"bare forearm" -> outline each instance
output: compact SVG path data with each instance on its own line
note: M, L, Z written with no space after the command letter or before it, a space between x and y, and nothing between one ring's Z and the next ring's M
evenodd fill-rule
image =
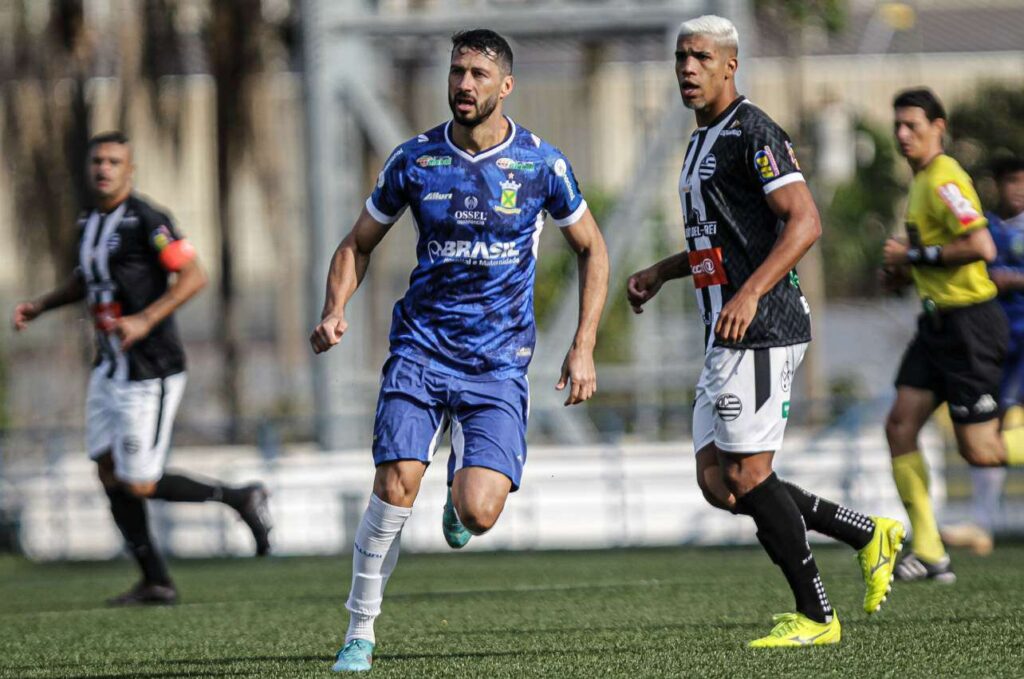
M607 254L602 240L599 248L595 248L579 253L577 257L580 275L579 300L579 321L573 344L578 347L594 348L597 331L607 296L609 265Z
M152 326L156 326L164 320L204 288L208 280L206 274L196 261L192 261L178 272L175 279L166 292L145 308L141 313Z
M743 287L760 297L775 286L781 279L791 271L822 233L816 214L792 218L788 220L769 255L747 280Z
M74 303L84 299L86 292L84 281L80 274L76 273L71 275L60 287L32 301L38 308L40 313Z
M671 256L664 259L655 264L660 280L665 281L688 277L692 274L692 269L689 262L688 252L685 251Z
M343 313L345 306L356 290L363 279L369 264L369 253L361 253L354 240L351 236L344 239L337 249L332 259L327 281L325 299L322 315L326 316L333 313Z

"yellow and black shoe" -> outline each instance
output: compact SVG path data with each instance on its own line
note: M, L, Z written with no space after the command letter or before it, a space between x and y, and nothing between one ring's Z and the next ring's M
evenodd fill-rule
M863 606L866 613L873 614L879 610L890 592L897 560L897 556L903 547L906 530L901 521L880 517L872 517L875 527L871 541L856 554L861 568L865 584L865 592Z
M790 613L778 614L773 616L774 627L768 635L749 642L748 647L753 648L773 648L810 646L836 644L841 640L841 626L837 615L834 611L831 620L825 623L819 623L800 613Z

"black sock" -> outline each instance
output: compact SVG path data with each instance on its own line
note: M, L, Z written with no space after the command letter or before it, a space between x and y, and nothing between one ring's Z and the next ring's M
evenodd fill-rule
M753 517L758 530L757 537L773 562L779 566L788 581L795 598L797 611L818 622L827 622L831 617L833 612L807 541L805 525L799 509L782 482L773 472L768 478L736 501L743 511Z
M170 585L170 581L165 562L153 543L148 527L145 501L132 495L121 487L105 488L109 499L113 517L131 552L143 573L144 580L148 584Z
M791 483L783 481L784 485L793 499L803 517L808 528L845 543L855 549L859 550L866 546L872 539L875 526L874 522L870 517L850 509L838 505L813 494Z
M180 474L164 474L156 485L152 498L173 502L198 502L215 501L224 503L237 508L244 500L244 491L217 484L208 484Z

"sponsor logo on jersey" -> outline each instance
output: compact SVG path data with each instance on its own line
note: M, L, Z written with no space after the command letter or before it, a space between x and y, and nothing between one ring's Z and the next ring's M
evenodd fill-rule
M457 210L453 213L457 223L461 225L485 225L487 221L488 213L482 210L476 210L479 204L479 200L476 196L470 195L465 197L463 203L466 210Z
M173 237L167 225L160 225L152 232L152 241L154 246L158 252L163 250L165 248L173 241Z
M516 356L521 358L528 357L532 356L532 348L527 346L519 348L516 352Z
M430 192L424 196L423 201L439 201L450 200L454 195L450 193Z
M722 262L721 248L710 248L688 252L688 258L695 287L700 288L725 284L729 281Z
M494 206L494 210L503 214L513 215L521 213L521 208L516 207L517 199L517 191L523 184L514 181L511 177L508 180L500 183L502 190L500 198L500 205Z
M555 162L553 166L554 171L557 176L562 179L566 187L570 201L575 199L575 193L571 181L568 176L568 167L566 161L559 157Z
M769 146L765 146L754 155L754 166L760 177L763 182L768 182L780 176L779 167Z
M521 161L510 158L505 157L497 159L496 163L497 167L505 171L533 171L535 168L535 163L531 161Z
M709 180L715 171L717 166L717 159L713 153L708 153L701 162L698 168L698 175L703 180Z
M422 155L417 158L415 162L419 166L423 168L447 166L451 166L452 162L452 158L449 156L440 156Z
M721 137L742 137L742 129L727 129L720 132L719 135Z
M742 402L736 395L729 393L719 395L715 402L715 410L719 417L724 421L732 421L738 418L742 411Z
M790 160L795 169L799 171L801 169L798 161L796 156L794 148L791 142L787 140L785 144L788 154Z
M514 241L488 243L481 240L452 240L440 241L432 240L427 243L427 252L431 262L459 262L479 266L494 266L515 264L519 262L520 253Z
M398 148L387 161L378 175L377 182L377 188L381 188L384 186L386 174L388 170L393 163L403 152L403 148Z
M962 192L959 186L954 182L948 182L937 187L937 192L940 197L947 206L954 214L960 222L962 226L967 226L982 217L971 202Z
M712 236L717 234L717 221L701 222L698 221L694 224L685 226L684 231L685 238L690 239L706 236Z
M788 419L790 408L790 401L786 401L782 403L782 411L781 415L782 419Z

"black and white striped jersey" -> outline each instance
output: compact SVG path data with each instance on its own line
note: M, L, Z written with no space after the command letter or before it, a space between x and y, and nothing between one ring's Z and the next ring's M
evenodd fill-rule
M740 96L710 125L696 129L691 136L679 182L679 191L685 226L686 245L699 308L705 327L705 347L719 346L756 349L802 343L810 340L809 308L800 288L795 269L760 299L757 312L742 341L731 344L712 337L714 326L723 307L767 257L775 243L783 224L770 208L764 196L784 185L804 180L791 143L786 133L766 114Z
M165 293L168 287L169 269L166 254L185 244L167 214L154 208L133 194L108 214L93 210L82 214L77 222L80 232L78 270L86 284L88 308L94 320L97 351L95 365L107 368L109 377L124 380L141 380L166 377L185 370L185 357L173 315L152 329L149 335L135 344L128 351L123 351L113 330L118 318L140 312Z

